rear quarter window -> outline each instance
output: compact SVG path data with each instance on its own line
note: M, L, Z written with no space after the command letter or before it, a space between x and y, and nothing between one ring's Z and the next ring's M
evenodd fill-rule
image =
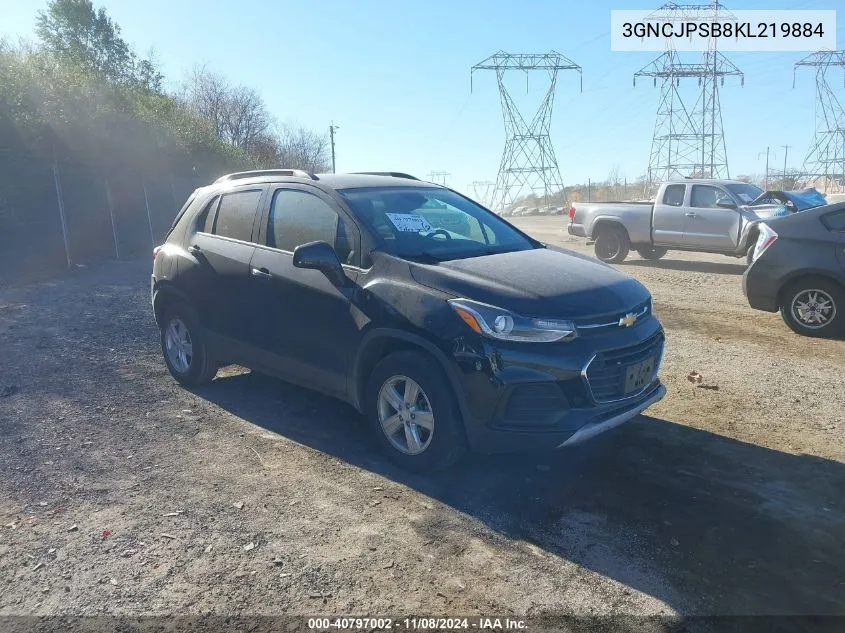
M666 205L679 207L683 205L686 185L682 184L670 185L666 186L662 200L662 204Z

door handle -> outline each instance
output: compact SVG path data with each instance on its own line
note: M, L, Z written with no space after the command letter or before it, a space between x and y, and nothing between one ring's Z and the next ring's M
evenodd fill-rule
M685 215L687 217L696 217L697 214L693 212L686 212Z
M262 268L258 269L253 267L251 270L251 274L256 277L264 279L271 279L272 275L267 268Z
M191 245L188 247L188 251L192 254L198 254L202 252L202 249L197 245Z

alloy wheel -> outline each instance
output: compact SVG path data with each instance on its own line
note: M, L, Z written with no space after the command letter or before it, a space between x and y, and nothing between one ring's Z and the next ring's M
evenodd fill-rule
M791 305L791 311L794 318L805 328L815 330L826 326L836 317L836 306L832 297L824 291L817 289L808 289L800 292L794 296Z
M393 447L403 453L411 455L422 453L431 444L434 428L434 418L430 402L424 391L414 380L402 375L396 375L389 378L383 383L378 396L378 418L383 432Z
M165 344L167 356L172 367L179 373L184 373L188 371L191 365L193 358L193 345L190 332L182 320L177 317L173 317L168 324L165 333Z

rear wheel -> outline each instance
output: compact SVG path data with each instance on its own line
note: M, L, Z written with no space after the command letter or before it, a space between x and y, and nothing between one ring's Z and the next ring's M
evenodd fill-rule
M367 388L367 412L369 423L378 442L391 460L404 468L420 472L432 472L444 469L456 462L466 450L466 442L461 417L454 394L443 372L433 359L419 352L403 351L386 356L373 370Z
M620 227L610 225L600 228L595 241L595 251L596 257L602 261L609 263L620 263L625 260L629 252L630 248L628 237L626 232Z
M816 337L836 335L845 332L845 289L832 282L822 278L806 278L793 283L783 291L780 310L783 319L792 330L802 335Z
M654 247L637 248L637 253L643 258L647 260L654 261L660 259L668 253L668 249L661 247Z
M160 338L163 355L169 372L179 383L187 387L195 387L211 381L217 373L217 366L209 350L204 333L193 310L186 303L176 303L167 309L161 322Z

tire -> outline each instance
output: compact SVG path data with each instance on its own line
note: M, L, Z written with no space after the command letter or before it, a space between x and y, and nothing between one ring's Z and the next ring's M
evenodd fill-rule
M792 330L801 335L815 337L835 336L845 333L845 289L833 282L819 277L809 277L794 282L786 287L781 294L780 312L784 321ZM802 317L799 305L809 306L811 312L803 311L806 316Z
M655 261L660 259L666 255L668 251L668 248L659 247L652 247L648 248L640 248L636 249L638 254L644 259L651 261Z
M420 352L404 351L391 354L380 361L371 373L366 390L366 412L369 425L378 443L392 461L403 468L416 472L431 473L447 468L455 463L466 451L467 445L463 424L455 395L444 373L434 359ZM415 408L398 411L404 404L409 379L420 389L420 396L414 400ZM397 431L390 434L381 420L391 420ZM430 430L420 422L425 413L430 413ZM389 390L393 389L393 397L396 406L390 404ZM417 422L411 422L408 416L414 416L414 410Z
M196 387L210 382L217 373L217 365L208 347L205 335L193 310L186 303L176 303L167 309L161 322L160 339L163 356L169 372L179 383L186 387ZM177 338L187 345L190 352L183 355L178 354L178 346L172 343ZM175 328L171 333L170 327Z
M630 246L627 233L620 227L610 225L600 228L596 237L594 249L597 258L606 263L620 263L625 260L630 250Z

